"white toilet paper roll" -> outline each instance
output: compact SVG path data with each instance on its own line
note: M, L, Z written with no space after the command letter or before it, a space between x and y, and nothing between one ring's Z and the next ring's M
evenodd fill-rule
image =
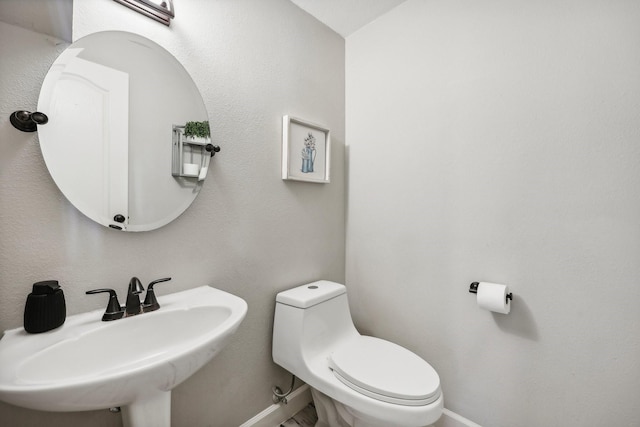
M478 286L477 297L477 303L479 307L497 313L508 314L510 311L510 300L507 300L507 295L509 292L507 285L498 284L486 282L480 282Z

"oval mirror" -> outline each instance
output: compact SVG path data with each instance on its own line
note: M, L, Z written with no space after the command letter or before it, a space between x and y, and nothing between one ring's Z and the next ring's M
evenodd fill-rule
M43 83L37 109L49 116L49 123L38 128L41 149L47 168L59 188L69 201L86 216L105 226L128 231L149 231L168 224L188 208L200 191L206 176L213 147L209 138L194 139L185 137L185 125L189 122L200 130L205 125L208 134L207 112L201 95L185 68L166 50L150 40L135 34L116 31L89 34L69 46L52 65Z

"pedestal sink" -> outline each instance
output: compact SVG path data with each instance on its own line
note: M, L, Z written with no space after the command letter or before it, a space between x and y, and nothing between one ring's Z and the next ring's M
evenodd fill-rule
M156 311L109 322L101 321L104 309L67 317L66 322L59 328L42 334L29 334L21 328L6 331L0 342L0 400L26 408L51 411L78 411L117 407L121 407L124 427L170 427L170 391L198 370L215 356L229 341L246 315L247 305L241 298L211 287L205 286L157 298L162 308Z

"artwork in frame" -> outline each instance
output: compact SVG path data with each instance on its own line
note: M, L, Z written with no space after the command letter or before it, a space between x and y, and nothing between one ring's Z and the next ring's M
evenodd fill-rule
M330 131L325 127L306 121L286 115L283 119L282 178L286 180L293 180L320 183L329 183L330 179Z

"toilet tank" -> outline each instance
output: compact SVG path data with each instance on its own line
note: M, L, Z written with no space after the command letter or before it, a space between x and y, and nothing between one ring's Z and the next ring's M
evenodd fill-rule
M296 287L277 294L274 321L272 356L275 362L296 375L304 379L302 375L308 360L322 354L328 355L335 346L343 340L351 338L358 335L351 318L345 286L337 283L323 280Z

